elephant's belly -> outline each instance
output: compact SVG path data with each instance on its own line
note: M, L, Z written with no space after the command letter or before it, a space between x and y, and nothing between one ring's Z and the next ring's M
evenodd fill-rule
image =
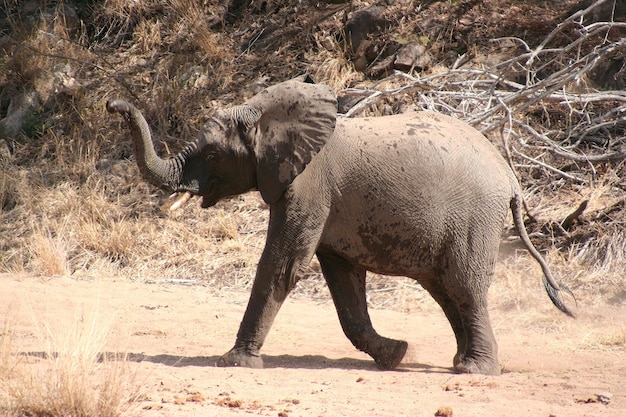
M382 223L375 226L360 227L354 222L348 222L342 224L339 230L326 230L320 245L320 249L330 251L354 264L362 267L370 271L386 275L397 275L418 278L432 275L442 258L439 253L438 242L429 241L416 225L410 225L403 223L393 225Z

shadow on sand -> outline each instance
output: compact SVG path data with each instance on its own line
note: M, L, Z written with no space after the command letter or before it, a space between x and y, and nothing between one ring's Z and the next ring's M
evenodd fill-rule
M374 360L367 360L348 358L331 359L321 355L279 355L275 356L269 355L262 355L265 369L277 368L300 369L337 369L360 370L377 370ZM149 362L174 367L196 366L201 367L215 367L220 356L185 356L166 354L149 355L141 353L104 352L100 354L99 361L125 360L133 362ZM452 373L451 368L439 367L415 363L401 363L399 367L392 371L397 372L405 372L416 371L426 373ZM49 358L51 354L44 352L23 352L19 355L43 358Z

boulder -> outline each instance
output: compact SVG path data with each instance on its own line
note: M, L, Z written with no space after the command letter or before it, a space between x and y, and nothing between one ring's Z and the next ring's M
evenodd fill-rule
M385 8L378 6L372 6L357 11L349 15L344 27L345 38L349 49L352 55L352 60L357 70L364 71L371 62L375 59L378 54L378 46L374 40L375 36L387 27L389 23L383 13Z
M418 42L412 42L400 47L396 53L394 64L394 68L401 71L409 71L413 69L427 69L432 63L432 58L425 46Z

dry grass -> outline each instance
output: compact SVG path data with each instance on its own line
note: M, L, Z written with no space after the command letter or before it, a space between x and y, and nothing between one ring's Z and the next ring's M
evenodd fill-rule
M362 73L358 72L354 67L353 63L346 58L346 54L342 42L332 39L327 38L323 40L328 49L322 53L318 54L318 58L321 62L316 65L312 74L314 79L318 82L327 84L332 87L336 92L350 87L359 81L363 81L364 77Z
M4 213L0 231L7 239L2 242L6 249L1 259L3 272L29 271L42 275L72 275L78 277L97 277L103 272L97 269L105 264L107 273L119 274L142 280L182 276L212 282L218 286L230 284L226 270L237 269L230 274L251 278L263 244L267 211L261 206L259 196L251 195L225 202L210 211L198 208L199 200L193 200L184 211L167 216L160 214L158 196L144 196L139 189L128 195L107 195L106 189L77 189L63 184L54 188L44 188L22 179L29 184L22 189L33 189L34 195L21 194L28 203ZM143 199L145 204L137 204L133 198ZM99 183L101 187L108 182L103 178ZM219 279L210 275L217 271Z
M587 332L581 340L579 345L584 349L589 350L595 350L605 352L610 351L614 351L618 352L622 351L626 351L626 325L618 325L607 331L606 329L598 330L593 329Z
M88 314L78 314L77 319L65 328L55 328L49 323L37 322L39 341L44 350L37 352L25 352L18 349L19 340L15 339L9 318L6 318L0 340L0 415L12 416L52 417L57 416L114 417L124 415L138 397L133 375L129 370L125 357L118 357L111 360L102 354L109 327L100 320L96 311Z
M12 371L13 366L15 361L12 355L12 341L10 325L8 316L5 316L0 333L0 376L9 375Z
M174 0L170 3L172 8L180 17L180 31L186 31L191 34L193 44L199 48L199 50L211 57L219 57L222 59L229 59L231 54L230 52L221 41L219 34L215 31L211 30L210 24L215 16L210 12L215 9L203 6L201 2L190 0Z
M31 238L32 242L30 246L31 250L30 257L32 261L32 267L35 272L41 275L51 276L60 275L69 275L68 258L68 248L62 237L56 236L54 238L49 230L47 231L38 231L33 234Z

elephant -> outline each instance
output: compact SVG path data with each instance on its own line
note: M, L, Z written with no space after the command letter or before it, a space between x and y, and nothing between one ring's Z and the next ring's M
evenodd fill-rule
M206 208L227 197L258 189L270 212L265 246L260 257L249 300L232 349L218 359L217 366L263 367L260 351L278 311L304 269L316 255L333 301L344 333L356 348L370 355L380 369L396 369L407 351L407 342L380 336L373 327L366 302L366 271L415 279L439 304L452 327L457 346L452 369L458 373L500 374L497 345L490 321L486 295L493 277L500 239L509 211L523 244L542 268L544 287L553 304L566 315L575 316L560 295L565 286L557 284L544 259L530 241L523 222L521 188L510 166L490 141L471 126L455 118L430 111L416 111L381 117L346 118L337 116L337 98L329 86L315 83L305 75L266 88L244 103L215 111L198 134L181 152L165 160L156 154L148 124L138 109L123 99L108 100L106 110L121 114L128 123L140 174L152 184L181 196L169 208L177 208L194 196L202 197L201 207Z

